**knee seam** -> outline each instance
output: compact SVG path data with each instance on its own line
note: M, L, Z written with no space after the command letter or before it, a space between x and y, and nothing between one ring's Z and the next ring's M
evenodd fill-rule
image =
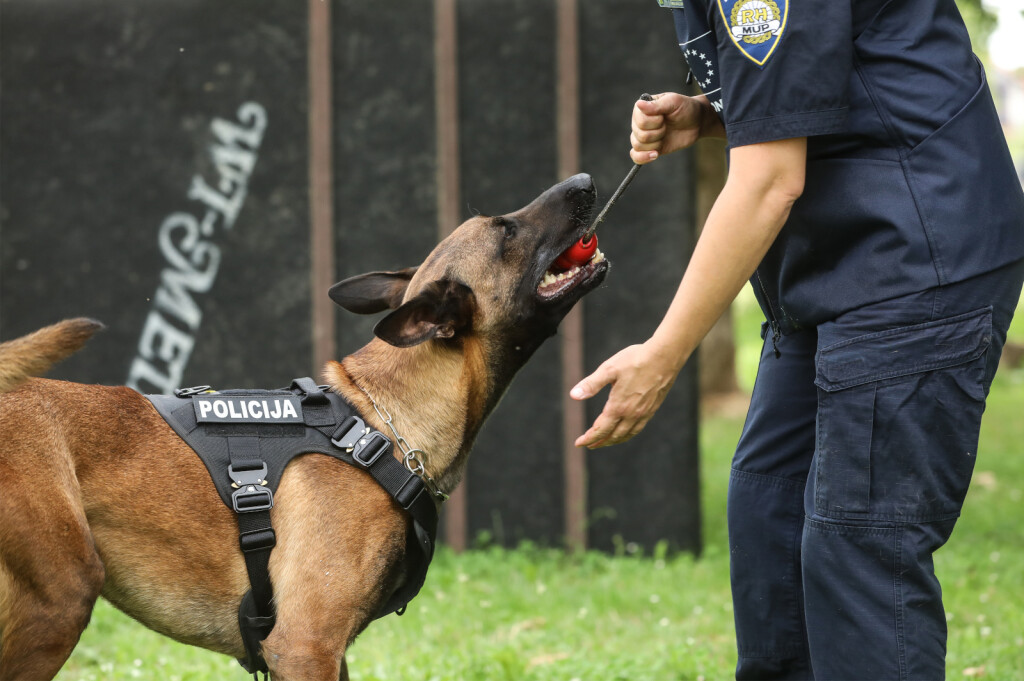
M783 489L801 489L806 485L806 480L788 478L761 473L757 473L741 470L737 468L731 468L731 474L734 479L740 480L746 482L752 482Z
M814 518L805 515L805 526L812 528L819 531L840 534L870 534L882 536L898 532L901 528L890 523L885 525L851 524L830 519Z

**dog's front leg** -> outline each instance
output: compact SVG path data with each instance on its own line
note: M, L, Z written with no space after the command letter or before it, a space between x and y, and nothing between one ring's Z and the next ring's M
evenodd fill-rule
M263 643L263 656L267 663L272 681L348 681L349 677L345 657L348 644L362 627L364 616L353 617L349 614L339 617L315 607L302 614L282 602L278 610L288 609L289 616L283 622L280 618L271 634Z
M344 651L336 651L315 641L289 641L287 636L278 635L276 630L263 644L264 657L270 671L270 676L273 681L347 681L349 677L344 659Z
M279 543L271 556L270 568L274 586L277 620L274 628L263 644L263 654L274 681L332 681L349 679L344 658L348 646L373 618L393 590L398 566L403 558L408 520L384 490L364 473L344 463L324 457L303 457L287 468L276 497L274 523Z

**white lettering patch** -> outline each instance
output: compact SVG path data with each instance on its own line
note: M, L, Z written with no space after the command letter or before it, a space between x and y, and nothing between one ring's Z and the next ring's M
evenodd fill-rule
M300 399L294 396L271 396L255 398L251 396L198 395L192 398L197 421L203 423L304 423Z

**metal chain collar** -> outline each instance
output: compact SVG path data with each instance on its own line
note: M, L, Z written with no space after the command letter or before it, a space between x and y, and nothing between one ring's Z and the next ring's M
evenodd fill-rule
M441 490L431 476L426 473L424 465L419 455L426 455L423 450L411 446L404 437L399 434L394 425L392 417L386 408L380 407L367 390L356 383L356 385L370 400L378 416L390 429L403 455L403 462L408 471L421 478L427 488L434 496L442 501L448 500L449 496Z

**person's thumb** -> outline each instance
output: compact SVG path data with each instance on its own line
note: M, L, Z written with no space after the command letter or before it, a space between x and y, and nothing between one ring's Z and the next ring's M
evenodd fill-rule
M614 380L613 372L603 363L596 371L582 380L570 390L570 395L573 399L580 400L587 399L598 393L604 386L610 383Z
M655 95L653 100L649 101L641 99L637 101L637 105L641 112L649 116L665 115L674 110L676 104L671 97L662 94Z

